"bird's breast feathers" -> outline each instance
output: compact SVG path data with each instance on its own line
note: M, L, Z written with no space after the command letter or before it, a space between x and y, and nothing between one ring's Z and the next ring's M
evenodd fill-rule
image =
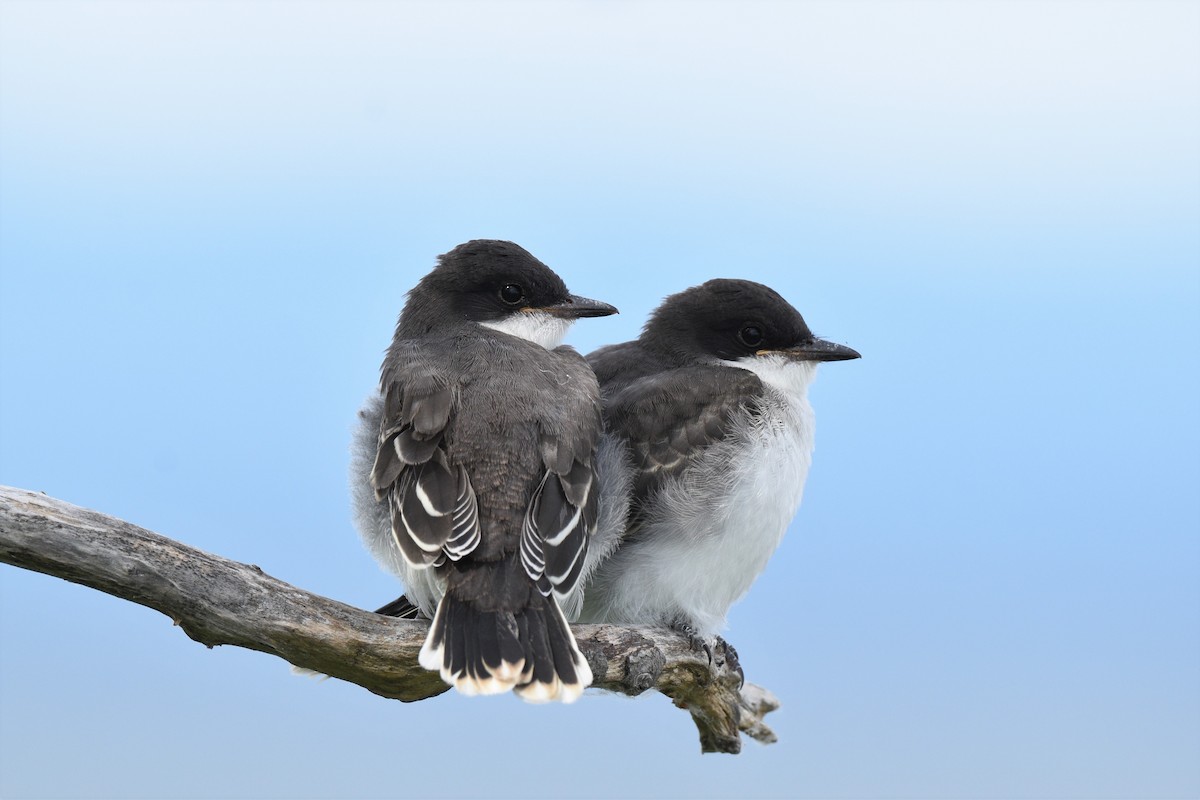
M747 591L774 553L798 507L811 461L813 442L813 415L806 390L815 372L815 365L767 355L748 364L737 362L728 364L755 372L763 380L764 392L752 412L747 406L735 415L726 438L712 445L685 473L665 483L641 529L637 546L618 550L603 589L609 600L622 608L608 609L617 618L642 619L681 612L704 633L715 633L723 627L728 608Z

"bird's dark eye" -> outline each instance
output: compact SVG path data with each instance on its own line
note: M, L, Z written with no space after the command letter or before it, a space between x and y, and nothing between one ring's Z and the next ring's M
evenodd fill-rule
M516 284L506 284L499 291L499 297L505 303L511 305L515 305L523 301L525 297L525 293L522 287Z
M756 347L762 343L764 339L763 333L760 328L754 325L745 325L739 332L738 336L742 343L748 347Z

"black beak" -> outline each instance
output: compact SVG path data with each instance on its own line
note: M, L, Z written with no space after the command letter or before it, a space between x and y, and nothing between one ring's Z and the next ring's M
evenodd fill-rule
M611 305L603 302L570 294L565 302L539 309L561 318L574 319L588 317L601 317L618 313L618 309Z
M820 339L813 339L812 341L795 347L771 352L778 352L798 360L802 360L822 362L827 361L837 361L857 359L862 357L857 351L849 347Z

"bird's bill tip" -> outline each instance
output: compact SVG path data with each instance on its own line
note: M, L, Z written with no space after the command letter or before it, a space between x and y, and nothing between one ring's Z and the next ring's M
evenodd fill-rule
M569 295L566 301L558 304L540 309L559 317L569 319L574 319L588 317L601 317L619 313L617 308L609 304L577 295Z
M818 362L852 360L861 358L861 353L847 346L820 339L815 339L810 342L794 347L778 351L761 351L761 354L781 353L795 359Z

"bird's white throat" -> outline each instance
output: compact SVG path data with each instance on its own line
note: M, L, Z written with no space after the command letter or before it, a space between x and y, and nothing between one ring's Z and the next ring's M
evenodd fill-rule
M484 327L532 342L548 350L559 346L574 320L561 318L543 311L519 311L501 320L478 323Z
M755 355L722 362L726 365L745 369L754 373L769 387L775 389L790 399L802 399L806 398L808 388L816 373L817 361L799 361L780 354L761 356Z

